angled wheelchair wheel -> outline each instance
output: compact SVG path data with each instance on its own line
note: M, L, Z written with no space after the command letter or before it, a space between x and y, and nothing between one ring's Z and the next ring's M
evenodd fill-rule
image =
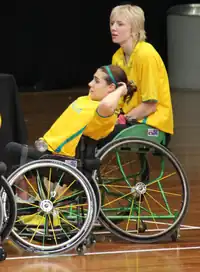
M1 192L1 199L3 207L2 216L3 216L3 220L1 228L0 235L3 242L9 235L14 225L16 219L17 209L15 199L15 195L14 197L13 191L11 187L7 181L4 176L1 176L0 182Z
M41 160L33 161L19 168L8 177L8 181L14 192L17 203L17 217L13 228L10 234L10 238L18 245L28 251L49 254L57 253L68 250L74 249L86 239L90 233L96 217L97 209L94 191L88 180L82 177L81 173L75 168L60 161L43 159Z
M2 234L2 230L4 226L4 215L3 206L1 198L0 199L0 233L1 231L0 238L0 262L2 262L6 259L7 255L6 251L5 250L3 247L3 240L4 240L1 234Z
M3 206L1 198L0 201L0 232L2 232L3 224L3 218L4 220L3 211Z
M2 162L0 162L0 196L2 207L3 210L0 213L0 220L1 224L0 225L0 230L1 242L3 242L9 235L14 224L16 217L16 204L13 192L11 187L4 176L4 174L6 171L7 166ZM2 197L3 195L6 196L7 201L5 203L4 201L5 197Z
M184 170L175 156L168 149L157 143L133 137L128 137L121 139L115 140L104 147L97 155L101 161L100 174L94 172L94 178L98 181L101 192L101 201L102 203L99 221L112 233L123 239L133 242L142 243L152 243L169 238L180 226L187 212L189 201L189 191L188 180Z

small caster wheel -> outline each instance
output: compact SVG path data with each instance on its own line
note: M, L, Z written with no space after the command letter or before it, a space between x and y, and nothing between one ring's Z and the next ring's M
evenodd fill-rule
M76 251L79 256L83 256L87 250L87 248L85 244L83 244L79 245L76 249Z
M90 235L92 236L88 236L84 242L83 244L88 248L89 248L95 244L96 244L96 240L94 236L95 235Z
M7 256L7 255L6 251L2 248L0 248L0 262L5 260Z
M136 225L136 230L138 230L138 233L144 233L147 229L147 227L146 223L141 220L139 224L139 229L137 223Z
M176 242L180 236L180 231L178 228L171 236L172 242Z

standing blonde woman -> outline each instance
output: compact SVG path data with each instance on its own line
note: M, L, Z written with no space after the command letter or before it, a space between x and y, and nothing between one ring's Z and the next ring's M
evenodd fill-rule
M133 80L137 87L137 91L129 103L124 103L122 106L125 118L131 118L135 119L140 123L145 123L164 132L168 135L174 134L173 114L170 91L168 76L165 66L160 56L153 46L150 43L146 42L145 21L144 11L140 7L131 5L120 5L113 8L110 17L110 29L113 43L119 44L120 48L115 52L112 58L112 64L120 66L126 73L129 80Z

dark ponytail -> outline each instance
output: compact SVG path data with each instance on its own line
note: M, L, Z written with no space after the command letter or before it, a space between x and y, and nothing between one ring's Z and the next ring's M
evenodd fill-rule
M132 98L134 94L137 90L137 88L134 82L132 81L128 81L127 75L123 69L116 65L106 65L108 66L103 66L99 68L108 75L105 78L106 82L109 84L113 83L117 86L115 87L119 87L119 84L117 83L124 82L127 86L128 92L124 97L124 102L126 102L128 103Z
M127 93L124 97L124 102L127 102L128 103L132 98L134 94L137 90L137 88L133 81L129 81L126 83L128 92Z

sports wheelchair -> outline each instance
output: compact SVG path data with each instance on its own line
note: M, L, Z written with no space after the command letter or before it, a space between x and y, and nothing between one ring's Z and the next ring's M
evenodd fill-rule
M16 215L17 211L16 204L12 188L11 187L7 181L4 176L4 174L6 171L6 167L5 163L1 162L0 163L0 189L1 195L6 195L7 200L7 204L5 205L2 198L0 196L0 262L5 260L7 256L7 254L3 247L3 243L9 235L13 227L16 220Z
M115 235L127 241L139 243L152 243L171 238L174 242L178 238L180 226L187 212L189 201L189 189L188 180L184 170L175 156L166 146L166 134L144 124L137 124L122 131L109 143L99 150L94 151L91 142L82 137L79 148L78 156L74 158L68 158L60 155L44 153L44 154L32 152L32 157L26 148L22 149L23 159L21 165L8 176L7 180L16 195L25 194L27 199L22 203L17 203L17 217L13 228L10 234L11 239L26 250L41 253L56 253L76 248L79 253L83 252L85 247L95 241L92 230L99 227L98 223L104 228ZM32 159L27 161L26 151L27 152ZM4 195L2 199L6 200Z

